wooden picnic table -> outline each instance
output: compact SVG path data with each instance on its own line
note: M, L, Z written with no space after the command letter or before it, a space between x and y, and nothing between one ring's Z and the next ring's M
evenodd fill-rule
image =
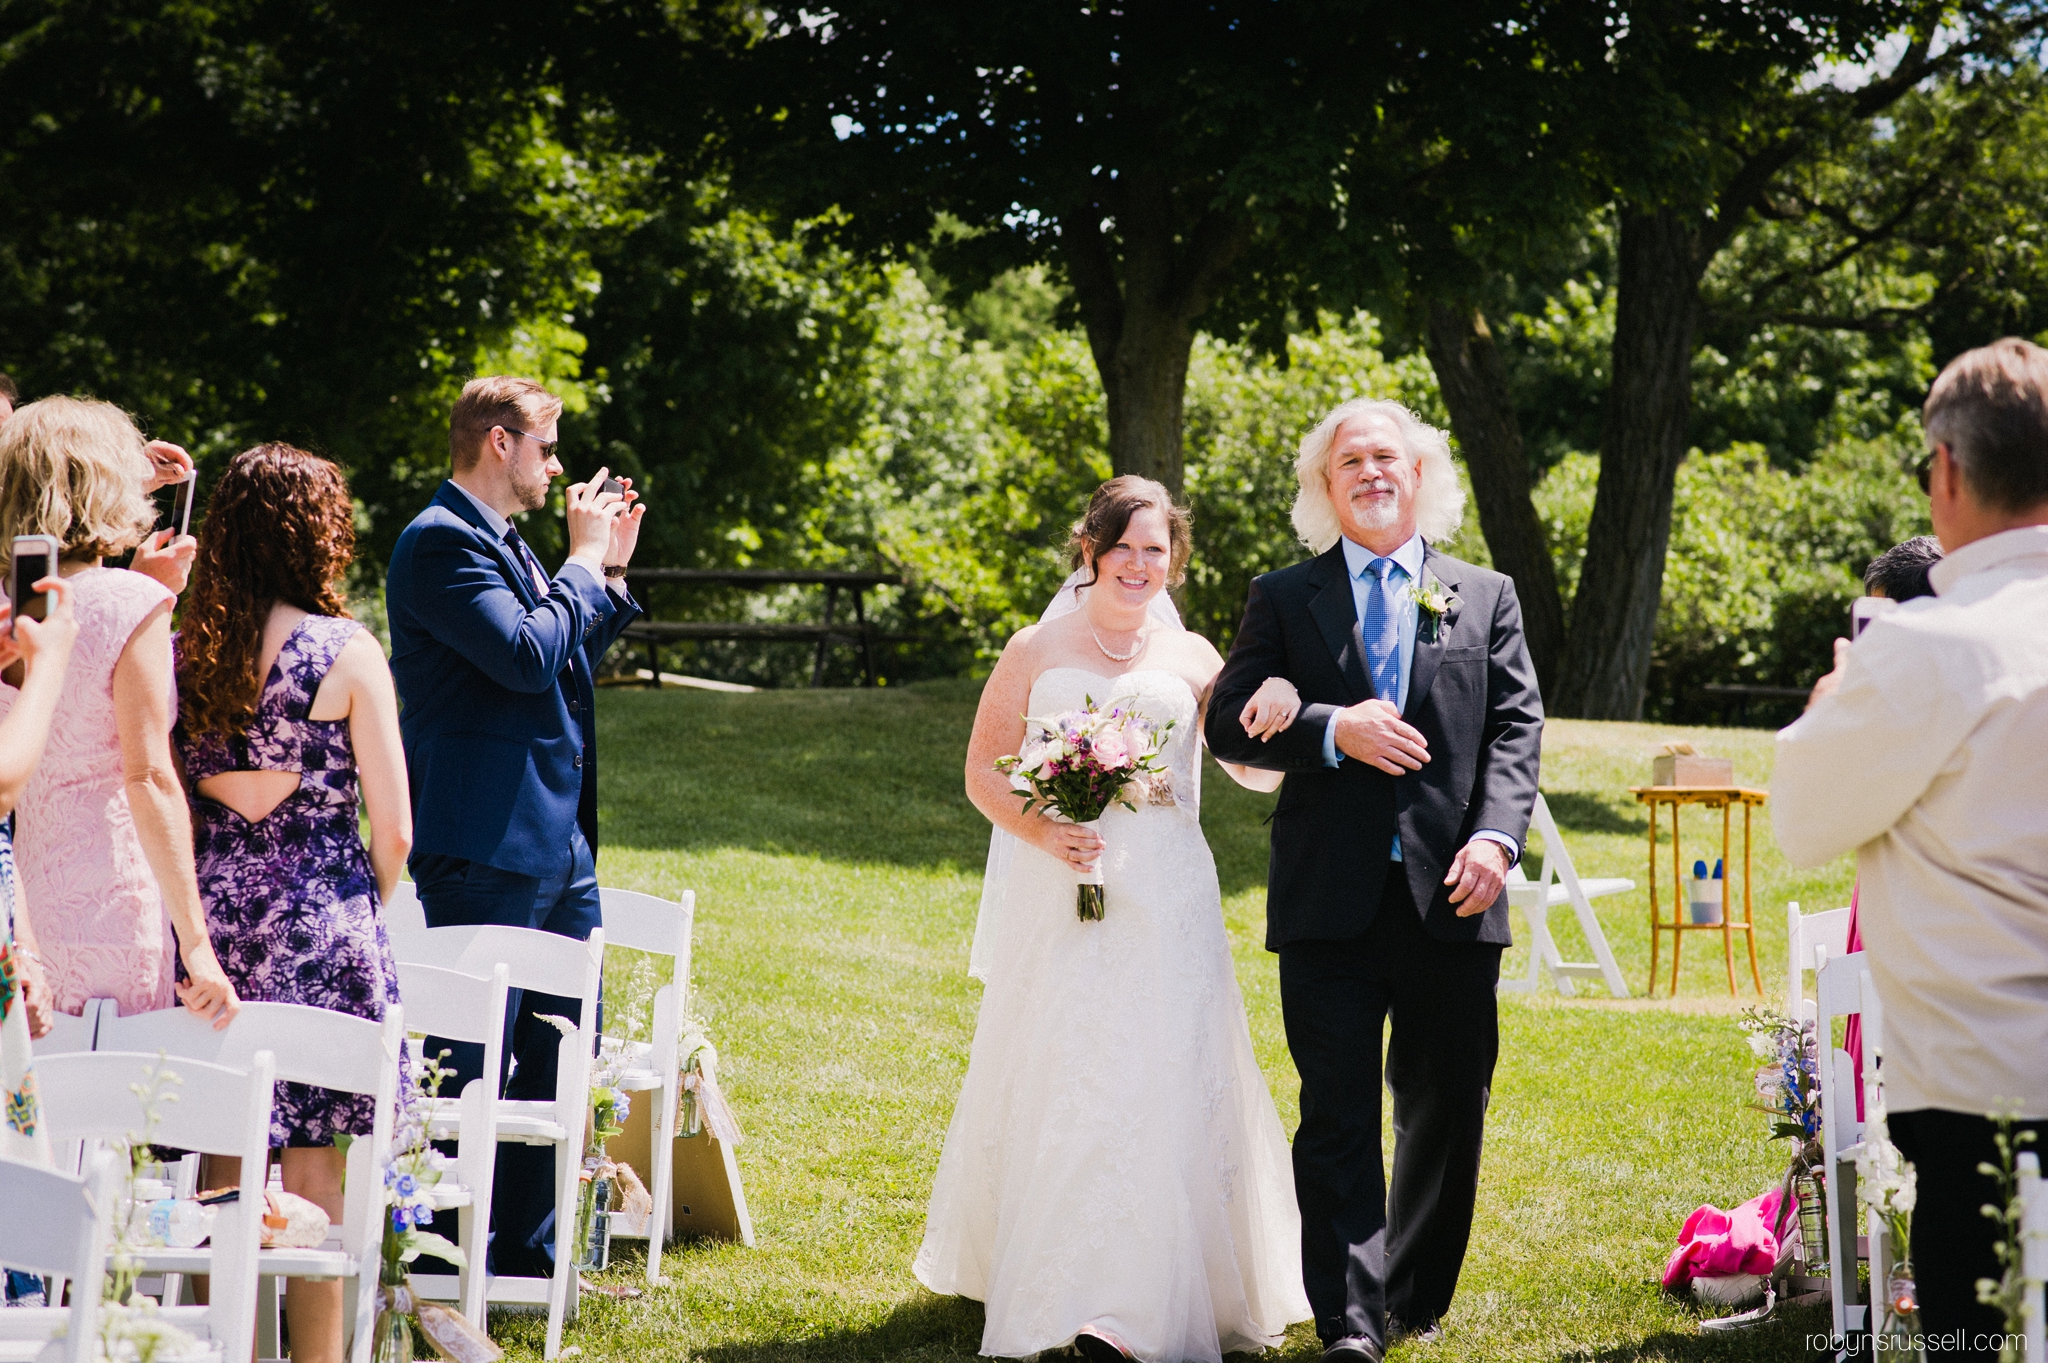
M813 623L638 620L624 629L623 636L647 644L649 686L660 687L659 645L665 642L752 640L816 642L811 686L822 686L829 646L845 642L859 647L865 684L872 687L877 683L874 644L916 642L918 635L878 633L868 624L864 606L865 592L880 585L903 585L900 576L886 573L821 570L635 568L628 577L634 583L669 583L757 588L785 585L823 585L826 590L821 622ZM852 593L854 619L850 624L833 620L841 591Z

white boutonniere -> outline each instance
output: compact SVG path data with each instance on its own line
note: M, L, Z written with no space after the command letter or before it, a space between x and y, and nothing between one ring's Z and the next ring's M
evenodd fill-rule
M1419 637L1425 642L1437 643L1446 619L1461 605L1460 599L1448 591L1433 575L1426 574L1411 596L1418 610Z

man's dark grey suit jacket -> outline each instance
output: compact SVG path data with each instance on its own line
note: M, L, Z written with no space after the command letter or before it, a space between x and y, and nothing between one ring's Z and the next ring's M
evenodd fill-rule
M1254 579L1234 646L1213 688L1204 728L1211 751L1224 760L1287 773L1272 820L1267 946L1270 951L1296 941L1356 938L1373 922L1390 867L1403 870L1429 933L1438 940L1511 944L1506 894L1481 914L1459 918L1442 883L1452 859L1477 829L1494 829L1524 840L1537 789L1543 711L1511 578L1426 549L1424 570L1458 600L1432 638L1426 615L1418 628L1404 718L1427 738L1431 760L1419 771L1394 777L1349 756L1330 769L1321 756L1324 731L1336 710L1373 696L1361 628L1340 542L1317 558ZM1270 675L1286 676L1299 690L1304 706L1290 729L1264 743L1246 736L1238 716L1260 684ZM1390 863L1391 839L1398 828L1405 861Z

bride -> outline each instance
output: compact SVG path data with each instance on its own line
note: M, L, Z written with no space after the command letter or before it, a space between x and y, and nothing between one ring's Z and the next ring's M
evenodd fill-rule
M1288 1147L1253 1051L1224 928L1214 862L1199 825L1199 705L1223 661L1209 641L1182 628L1163 589L1178 579L1189 554L1188 518L1159 483L1125 475L1099 487L1072 538L1078 571L1042 621L1011 638L981 697L967 761L967 794L997 828L971 969L986 985L967 1076L944 1145L915 1272L929 1289L986 1303L982 1354L1017 1358L1072 1344L1090 1363L1218 1361L1222 1353L1275 1346L1289 1323L1308 1319ZM1111 808L1094 831L1026 813L994 760L1021 749L1025 715L1050 716L1089 702L1133 704L1158 725L1174 721L1161 755L1172 791ZM1253 733L1287 727L1299 702L1283 680L1258 695L1244 713ZM1076 874L1100 861L1106 885L1106 917L1086 923L1076 918ZM1280 774L1224 766L1243 785L1269 791Z

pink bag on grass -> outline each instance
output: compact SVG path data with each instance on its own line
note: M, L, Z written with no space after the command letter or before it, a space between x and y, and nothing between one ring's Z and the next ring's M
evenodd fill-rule
M1685 1220L1678 1237L1678 1246L1668 1262L1662 1284L1668 1290L1684 1290L1694 1277L1722 1277L1740 1274L1769 1275L1775 1266L1781 1245L1775 1232L1783 1189L1775 1187L1729 1212L1712 1206L1700 1206Z

